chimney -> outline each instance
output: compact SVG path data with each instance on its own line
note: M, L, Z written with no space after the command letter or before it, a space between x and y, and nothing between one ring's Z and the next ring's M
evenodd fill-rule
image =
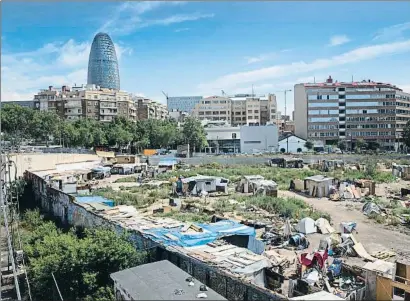
M51 91L53 87L54 86L49 86L49 91Z
M333 83L333 80L331 76L329 76L329 77L326 81L326 83Z

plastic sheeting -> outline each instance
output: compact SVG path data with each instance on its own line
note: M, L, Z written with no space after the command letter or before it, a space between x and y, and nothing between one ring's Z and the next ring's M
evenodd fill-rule
M257 239L253 236L250 236L248 242L248 249L255 253L256 254L261 255L265 250L265 243L262 241Z
M144 231L144 235L157 242L169 246L192 247L205 245L223 237L237 235L256 236L256 232L254 228L229 220L225 220L214 223L206 224L194 224L203 229L203 232L189 232L191 233L181 232L182 227L170 229L162 228L157 228L146 230Z
M113 207L115 206L115 202L112 200L110 200L100 196L78 196L77 195L76 200L78 203L102 203L111 207Z
M362 209L362 210L365 215L369 215L373 213L379 215L381 214L381 209L377 204L370 202L366 202Z

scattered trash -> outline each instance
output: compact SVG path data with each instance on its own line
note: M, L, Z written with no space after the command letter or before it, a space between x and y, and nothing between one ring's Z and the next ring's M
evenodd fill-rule
M356 230L357 224L356 222L341 222L340 225L340 232L343 233L351 233L355 230L357 234L357 228Z
M208 291L208 289L205 285L201 285L200 287L200 291Z
M312 218L306 217L299 221L297 228L298 228L298 231L304 234L307 234L316 233L317 231L315 224L315 222Z
M362 209L363 213L367 216L371 215L372 213L375 214L380 215L382 213L381 210L380 206L372 202L368 202L366 203L365 203Z
M199 299L203 299L208 297L207 296L206 293L199 293L199 295L198 293L196 297Z
M315 225L319 231L323 234L334 233L335 231L335 230L330 224L328 220L324 218L318 218L320 219L316 220Z

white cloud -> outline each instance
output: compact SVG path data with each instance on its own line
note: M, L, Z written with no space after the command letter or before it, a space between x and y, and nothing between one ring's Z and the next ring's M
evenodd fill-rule
M282 77L300 74L317 70L319 70L372 59L386 55L403 52L410 51L410 39L402 42L389 43L370 46L361 47L330 58L318 59L308 63L303 61L282 65L276 65L250 71L230 74L220 77L213 81L208 83L202 83L197 87L202 91L208 91L214 87L224 87L224 89L233 89L234 87L242 85L246 83L256 83Z
M400 88L405 92L410 93L410 84L406 84L408 85L398 85L399 89Z
M172 24L180 23L190 21L196 21L202 19L209 18L213 18L215 14L201 14L196 13L192 14L176 15L162 19L154 20L147 21L142 24L140 24L140 28L152 26L157 25L168 26Z
M410 30L410 22L406 22L406 23L397 24L392 26L386 27L379 30L378 30L373 39L373 40L377 41L378 40L388 40L400 38L405 31Z
M249 57L245 57L245 59L247 62L247 64L250 64L257 63L273 59L279 55L279 53L283 53L291 51L291 49L284 49L277 52L263 54L256 56Z
M188 31L191 29L189 28L181 28L174 30L174 32L178 33L181 32Z
M335 35L330 38L329 46L333 47L334 46L338 46L349 42L351 40L345 35Z
M97 32L107 32L114 35L127 35L139 29L151 26L167 26L174 24L190 21L196 21L205 18L212 18L214 14L202 14L198 13L174 15L160 19L148 19L144 18L144 15L163 6L170 5L182 5L186 3L181 1L144 1L140 2L125 2L119 5L110 18L99 28Z
M77 42L72 39L64 43L58 42L47 44L40 48L29 52L13 53L2 53L1 57L2 61L1 73L2 77L2 85L1 98L4 100L25 100L32 99L35 93L40 89L46 88L50 85L56 86L80 84L85 84L87 80L87 76L88 58L91 45L86 42ZM118 60L124 55L129 55L133 49L114 43Z

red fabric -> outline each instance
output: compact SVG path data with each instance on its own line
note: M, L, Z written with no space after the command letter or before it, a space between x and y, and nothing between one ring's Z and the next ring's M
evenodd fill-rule
M317 252L314 253L312 260L311 260L305 257L309 254L307 253L305 253L301 254L301 263L306 266L309 267L313 264L314 261L318 261L317 262L320 268L323 268L324 264L328 257L328 252L326 249L325 251Z

